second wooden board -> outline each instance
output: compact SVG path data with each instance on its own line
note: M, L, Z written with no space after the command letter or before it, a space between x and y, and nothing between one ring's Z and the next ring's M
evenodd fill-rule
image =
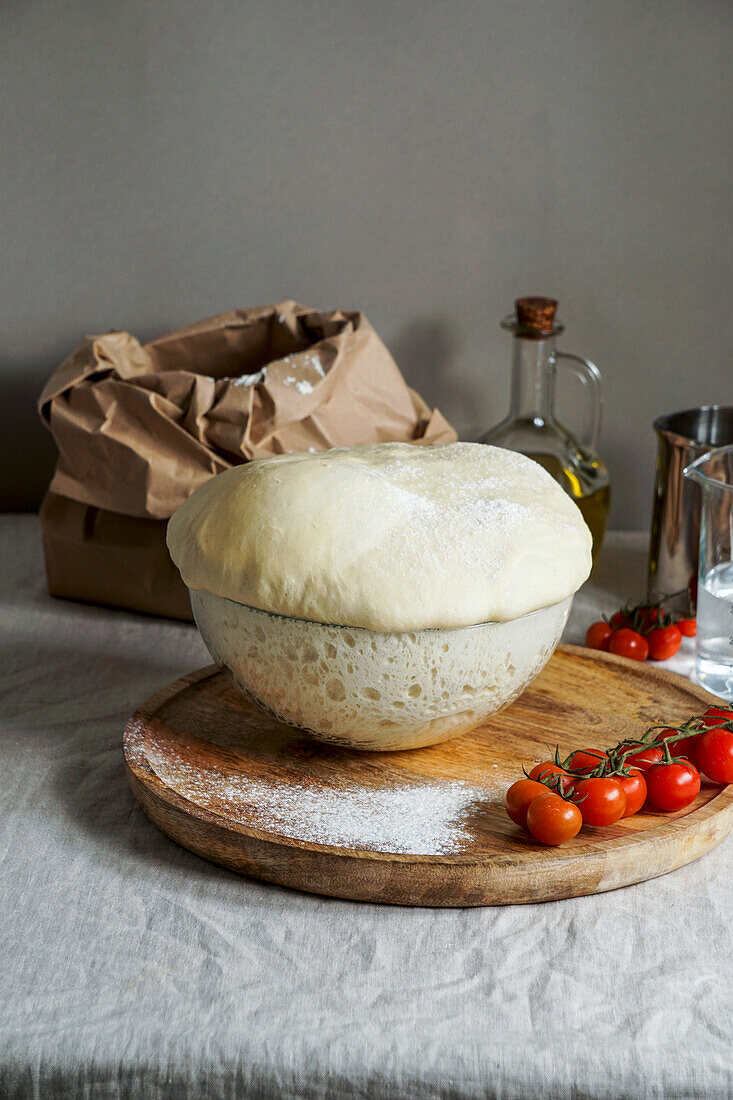
M661 720L677 723L717 700L685 680L644 665L574 647L561 647L522 697L471 734L430 748L394 753L360 753L321 744L263 713L237 691L226 674L214 668L201 670L159 691L130 718L123 743L131 787L147 814L169 837L205 858L245 874L306 891L366 901L429 906L469 906L543 901L605 891L662 875L704 854L733 829L733 788L704 786L694 805L675 815L644 813L602 830L585 829L562 848L542 848L508 820L502 803L507 786L521 776L521 766L547 757L547 742L561 748L608 746Z

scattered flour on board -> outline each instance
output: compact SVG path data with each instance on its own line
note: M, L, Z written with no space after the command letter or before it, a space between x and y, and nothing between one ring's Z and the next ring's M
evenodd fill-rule
M168 744L157 747L148 741L143 757L162 781L191 802L217 813L225 806L227 816L248 825L289 838L321 844L399 854L431 855L462 852L476 839L469 820L472 812L480 813L487 802L498 802L503 796L503 788L478 787L466 782L437 780L379 789L353 786L329 787L304 786L285 777L279 782L251 778L241 773L224 772L204 764L194 767ZM128 756L134 757L134 748L128 745Z

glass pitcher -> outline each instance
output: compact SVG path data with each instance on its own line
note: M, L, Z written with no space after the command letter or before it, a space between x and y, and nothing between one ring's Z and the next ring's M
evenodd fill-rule
M696 679L705 688L729 701L733 700L733 444L709 452L685 468L684 476L699 484L701 491L701 504L697 604Z
M602 413L602 385L600 373L595 364L585 358L556 350L555 337L563 331L563 326L555 320L557 301L545 298L520 298L515 303L516 313L501 321L502 327L513 333L513 350L510 410L508 416L485 434L479 441L521 452L541 464L565 490L579 507L593 536L593 557L594 563L600 549L606 525L610 500L610 486L607 468L597 453ZM587 394L584 426L579 439L555 419L555 380L557 367L567 369L582 382Z

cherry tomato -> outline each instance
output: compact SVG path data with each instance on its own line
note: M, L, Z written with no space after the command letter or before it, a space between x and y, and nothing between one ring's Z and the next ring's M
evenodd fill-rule
M578 804L584 823L595 827L613 824L623 817L626 809L626 796L617 778L583 778L574 785L573 798Z
M562 790L565 791L572 785L573 778L567 774L564 769L551 760L546 760L534 766L529 773L529 778L533 780L540 781L542 777L558 775L564 777L561 783Z
M664 755L663 746L656 744L646 746L639 744L629 746L623 749L621 754L623 758L623 762L625 766L632 766L644 771L661 761Z
M653 628L647 636L650 657L654 660L667 660L678 652L681 645L682 635L677 625L672 625Z
M568 767L576 771L580 770L587 771L594 770L599 764L608 759L608 753L602 750L596 750L590 749L575 751L571 756L568 762Z
M622 788L626 797L626 808L622 816L626 818L637 813L645 803L647 796L647 787L643 772L637 768L633 768L629 776L618 775L614 777Z
M715 783L726 784L733 782L733 733L723 729L711 729L700 736L696 750L696 762L699 770Z
M694 735L688 738L684 738L671 746L674 756L685 758L697 767L698 763L697 758L697 752L699 744L700 735Z
M585 642L587 647L598 650L607 651L610 640L613 633L613 629L606 621L596 621L587 630Z
M611 625L614 630L618 630L625 627L628 627L633 620L621 610L617 610L612 616L610 622Z
M609 642L609 653L639 661L645 661L649 654L649 647L645 638L637 632L631 629L624 627L615 631Z
M696 764L696 749L700 734L694 734L687 737L670 743L670 751L673 756L687 758L691 763ZM658 736L657 741L661 743L667 738L676 735L678 731L671 729L665 729Z
M522 827L526 827L527 811L531 802L535 798L548 792L548 788L541 783L530 779L522 779L511 785L507 791L505 798L505 804L508 816L516 824Z
M527 814L527 827L534 838L547 845L559 845L577 835L583 823L583 819L579 808L559 795L551 792L535 798L530 804Z
M660 612L658 606L648 606L640 608L638 614L639 624L642 630L647 631L651 629L658 621Z
M683 808L692 803L699 793L701 783L699 773L694 765L685 761L677 763L659 763L648 769L645 775L648 792L648 800L659 809L666 811L675 811Z
M696 618L692 617L684 618L678 620L676 624L682 635L686 637L692 637L696 636Z
M733 709L724 708L715 706L711 706L705 712L702 719L705 725L709 726L724 721L733 721Z

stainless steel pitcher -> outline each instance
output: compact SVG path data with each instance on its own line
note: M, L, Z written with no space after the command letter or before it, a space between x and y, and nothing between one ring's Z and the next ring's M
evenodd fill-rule
M658 446L648 569L648 597L651 602L684 590L697 579L701 503L699 486L682 476L684 468L711 449L733 443L733 407L713 405L684 410L658 418L653 425L658 437ZM669 606L680 611L687 611L687 598L682 594L669 601Z

